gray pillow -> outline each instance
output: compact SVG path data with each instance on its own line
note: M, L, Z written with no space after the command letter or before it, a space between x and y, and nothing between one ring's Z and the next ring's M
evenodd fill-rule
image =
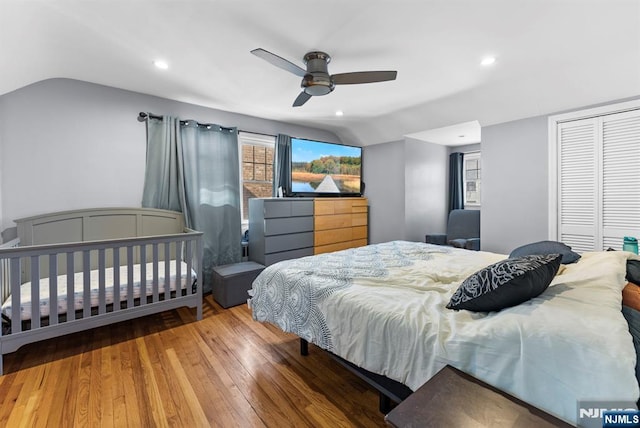
M626 275L625 279L630 282L640 286L640 260L627 260L626 267ZM640 331L640 324L638 328Z
M512 251L509 257L514 258L530 255L537 255L558 254L562 255L562 264L570 264L576 262L581 256L571 250L571 247L561 242L553 241L541 241L539 242L531 243L517 248Z
M520 304L539 295L547 288L559 269L561 257L558 253L550 255L534 255L511 259L506 259L482 269L465 279L453 295L446 307L455 310L464 309L480 312L498 311L502 309Z

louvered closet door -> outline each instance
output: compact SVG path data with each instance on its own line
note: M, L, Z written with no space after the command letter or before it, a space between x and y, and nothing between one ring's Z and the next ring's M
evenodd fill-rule
M631 236L640 237L640 110L602 116L602 241L602 249L610 248L621 249L624 236Z
M559 240L570 246L577 252L592 251L596 248L596 244L599 240L598 197L597 151L598 143L598 121L594 119L585 119L558 124L558 162L559 167L558 182L558 194L559 198L558 229Z

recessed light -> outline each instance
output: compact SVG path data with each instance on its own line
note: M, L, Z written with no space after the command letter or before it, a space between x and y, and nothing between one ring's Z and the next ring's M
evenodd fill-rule
M335 115L338 116L342 116L344 115L343 111L339 110L335 112Z
M168 69L168 67L169 67L167 62L163 60L157 60L152 63L158 68L164 70Z
M486 57L482 59L481 64L483 66L487 66L491 65L495 63L496 59L495 57Z
M464 138L466 136L464 134L462 135L457 136L460 138Z

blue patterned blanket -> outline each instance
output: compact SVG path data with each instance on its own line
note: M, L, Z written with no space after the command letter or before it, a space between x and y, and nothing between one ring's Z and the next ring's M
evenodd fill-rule
M249 304L253 311L253 318L258 321L274 323L284 331L294 333L300 337L328 350L333 350L331 334L324 317L318 306L320 302L336 291L349 287L355 278L380 278L389 276L389 269L411 265L417 260L428 260L434 252L445 253L450 251L448 247L417 246L413 243L400 241L386 243L285 261L267 267L253 283L253 289L248 292L252 297Z

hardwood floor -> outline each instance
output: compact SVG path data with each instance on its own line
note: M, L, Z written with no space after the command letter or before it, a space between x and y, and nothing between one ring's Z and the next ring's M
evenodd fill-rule
M58 427L81 426L147 427L158 426L194 427L215 426L266 427L367 427L384 426L383 416L378 410L378 395L373 389L311 344L309 357L300 356L298 339L270 325L254 322L246 305L224 310L209 296L205 297L203 321L196 322L192 311L185 308L28 345L5 357L5 375L0 377L0 427Z

